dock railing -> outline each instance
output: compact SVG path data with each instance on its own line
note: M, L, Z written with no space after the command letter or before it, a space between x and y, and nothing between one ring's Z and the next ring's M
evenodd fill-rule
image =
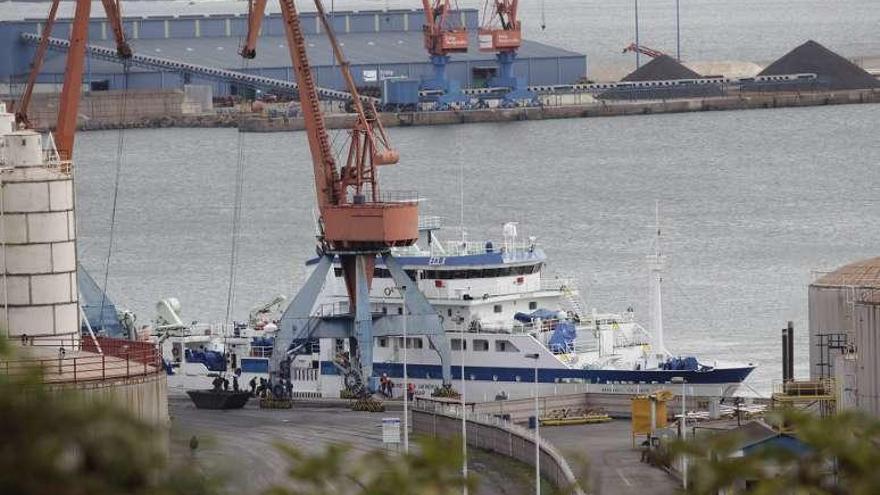
M22 355L7 359L0 360L0 375L11 376L22 376L41 369L44 382L55 384L93 382L150 376L163 372L160 355L156 346L150 343L103 337L96 337L96 341L86 338L75 342L75 338L21 339L22 347L27 353L27 348L36 348L35 356Z

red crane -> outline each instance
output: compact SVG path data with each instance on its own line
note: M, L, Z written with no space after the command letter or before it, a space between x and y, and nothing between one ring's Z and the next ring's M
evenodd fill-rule
M350 139L345 164L338 168L320 107L317 90L307 55L306 44L294 0L279 0L289 52L297 87L313 168L317 201L320 214L320 257L309 278L284 312L273 348L272 373L283 373L283 361L316 338L349 338L351 357L335 361L350 388L368 404L369 400L364 379L372 374L373 318L382 322L382 335L396 335L401 321L399 315L375 315L370 308L369 295L377 259L382 259L402 297L410 318L417 322L410 334L428 335L441 357L444 383L450 382L449 349L439 316L390 253L390 247L412 245L418 240L418 204L415 197L393 198L379 190L378 166L398 163L399 155L391 146L373 103L362 101L350 72L350 64L343 54L320 0L315 0L318 16L329 39L346 85L351 95L356 121L349 133ZM312 313L329 270L338 258L346 285L349 304L346 315L317 316ZM240 53L246 57L255 51L256 32L261 20L251 18L249 22L250 32ZM263 12L256 3L262 0L251 0L250 16L261 16ZM354 320L350 328L345 317Z
M518 0L486 0L484 7L484 20L479 32L479 51L496 52L515 52L522 44L521 23L517 17L518 9Z
M667 55L659 50L655 50L642 45L637 45L636 43L632 43L623 49L622 53L637 52L643 54L652 58L656 58Z
M465 26L449 27L449 17L451 10L450 0L422 0L425 19L423 29L425 47L431 56L446 56L452 53L463 53L468 51L468 37Z
M70 45L67 55L63 86L59 100L57 120L54 135L55 145L62 160L72 159L82 82L85 53L88 36L91 0L75 0L75 11L70 33ZM53 0L32 65L25 89L16 110L16 120L29 128L30 124L27 114L34 87L44 59L57 12L59 0ZM122 25L119 0L102 0L107 19L113 31L120 59L131 58L132 52L125 37Z

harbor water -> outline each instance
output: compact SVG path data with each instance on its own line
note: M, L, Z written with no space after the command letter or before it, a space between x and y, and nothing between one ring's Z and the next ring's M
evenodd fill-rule
M545 248L556 273L576 277L588 307L621 312L631 305L643 322L649 322L647 254L651 253L655 200L660 200L664 246L671 263L664 284L667 344L673 352L759 364L749 383L764 393L780 374L780 330L788 319L796 322L798 375L806 375L806 287L814 273L877 254L880 240L876 126L880 105L843 106L393 129L393 138L402 155L401 165L381 169L388 188L416 188L424 199L422 213L445 217L447 239L457 237L463 191L465 228L470 240L500 239L502 223L517 220L521 236L535 235ZM221 322L225 315L230 264L231 232L238 150L242 150L244 193L234 316L245 320L249 308L280 293L291 296L304 278L303 262L314 254L313 181L304 133L241 134L231 129L125 130L115 233L108 283L110 297L138 313L140 325L150 322L158 299L173 296L182 300L184 321ZM76 152L80 260L103 286L108 249L118 131L81 133ZM335 131L337 149L345 135Z

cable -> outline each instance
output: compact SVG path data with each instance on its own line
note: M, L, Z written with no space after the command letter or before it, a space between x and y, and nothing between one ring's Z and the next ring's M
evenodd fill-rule
M129 80L130 65L128 61L123 61L123 82L122 97L120 107L119 131L117 139L117 146L115 176L108 246L105 267L100 310L100 320L98 328L103 330L104 326L104 311L106 302L110 267L114 245L115 237L115 227L117 215L118 195L120 183L121 171L124 159L125 133L125 120Z
M225 318L225 327L229 328L235 297L236 271L238 259L238 240L240 231L241 217L241 208L243 197L244 170L245 164L244 141L244 132L241 131L241 125L243 121L244 112L240 110L238 115L239 121L237 144L237 156L233 213L231 237L229 277ZM248 64L248 60L244 58L242 70L247 70Z

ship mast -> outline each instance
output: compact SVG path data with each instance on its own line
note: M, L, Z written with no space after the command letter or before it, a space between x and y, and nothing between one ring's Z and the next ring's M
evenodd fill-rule
M661 247L661 232L659 206L659 200L655 205L655 232L654 253L646 257L650 272L651 292L651 323L652 345L653 354L660 360L666 358L666 351L664 340L662 306L662 287L663 277L662 273L666 265L666 256L662 254Z

